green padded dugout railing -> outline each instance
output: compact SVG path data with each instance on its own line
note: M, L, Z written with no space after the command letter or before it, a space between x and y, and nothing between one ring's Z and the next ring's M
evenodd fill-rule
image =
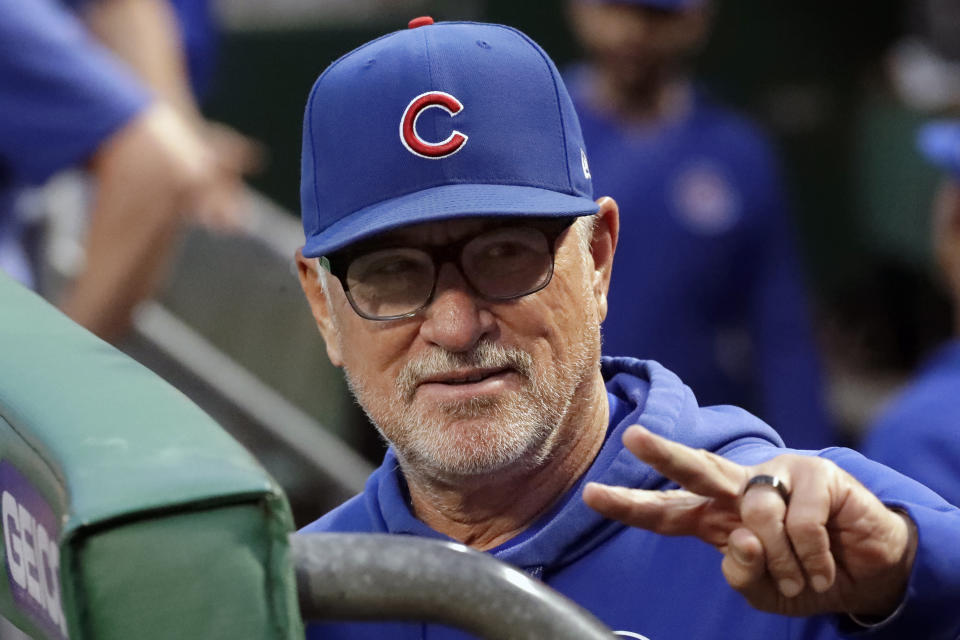
M33 638L86 640L195 638L236 640L303 638L287 539L293 525L284 495L247 452L182 395L141 366L71 322L39 298L0 275L0 497L4 574L0 578L0 613Z

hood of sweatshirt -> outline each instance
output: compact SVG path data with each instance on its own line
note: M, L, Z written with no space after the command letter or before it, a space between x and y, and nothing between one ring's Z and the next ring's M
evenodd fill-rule
M621 443L622 431L634 424L640 424L649 430L670 439L725 455L740 447L756 444L783 446L779 436L761 420L738 408L730 406L699 407L692 391L674 374L655 362L624 358L603 357L601 368L610 404L610 420L605 443L586 474L544 514L524 532L491 551L494 556L538 576L562 567L590 551L625 525L607 519L585 505L580 496L583 486L590 481L642 489L670 489L676 485L636 458ZM328 515L337 522L335 529L405 534L449 540L417 519L410 510L405 483L393 449L387 452L383 464L371 475L363 495ZM358 513L359 501L363 503L364 518Z

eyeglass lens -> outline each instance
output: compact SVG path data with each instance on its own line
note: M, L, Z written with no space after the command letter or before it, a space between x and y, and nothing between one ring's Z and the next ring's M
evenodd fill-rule
M543 231L528 227L502 227L477 235L463 246L458 263L463 275L478 294L487 298L504 300L522 296L542 288L552 275L553 260L549 241ZM411 314L428 303L435 287L438 264L433 254L425 249L409 247L398 247L372 251L353 258L346 271L347 288L354 305L361 314L371 318L390 318Z

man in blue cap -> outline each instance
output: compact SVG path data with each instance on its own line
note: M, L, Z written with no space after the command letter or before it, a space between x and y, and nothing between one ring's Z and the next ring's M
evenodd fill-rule
M960 408L957 401L957 393L960 388L960 341L956 338L936 351L923 367L919 375L883 412L870 428L863 446L865 454L924 483L953 504L960 505ZM934 164L946 170L948 174L934 203L932 235L936 257L955 309L954 323L956 335L960 334L960 274L960 121L944 121L929 124L921 130L918 140L921 151Z
M692 392L675 375L653 361L600 357L600 325L607 313L607 292L619 228L618 205L610 198L593 199L590 167L575 111L553 62L530 38L506 26L471 23L437 23L423 17L338 59L318 78L308 100L304 122L301 197L306 243L297 257L299 277L332 363L343 368L351 389L391 448L362 493L307 527L305 531L379 532L460 541L522 569L565 594L625 635L661 640L832 638L870 626L870 638L953 638L960 629L954 596L960 589L959 512L924 487L847 449L790 452L770 427L736 407L699 407ZM463 634L435 625L397 622L311 625L310 638L458 638Z
M666 364L692 386L702 403L744 405L772 424L791 447L819 448L835 442L823 402L821 374L792 230L776 158L763 134L746 119L719 105L690 79L691 62L708 37L713 9L710 0L569 0L570 23L589 60L564 74L582 125L597 191L615 197L631 224L625 224L611 284L611 309L604 328L604 353L642 355Z

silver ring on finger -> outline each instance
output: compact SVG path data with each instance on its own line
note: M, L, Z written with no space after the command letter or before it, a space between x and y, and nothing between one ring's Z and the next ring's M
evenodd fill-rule
M773 475L759 474L749 479L744 487L743 496L754 486L768 486L775 489L785 504L789 504L790 492L783 480L778 477Z

